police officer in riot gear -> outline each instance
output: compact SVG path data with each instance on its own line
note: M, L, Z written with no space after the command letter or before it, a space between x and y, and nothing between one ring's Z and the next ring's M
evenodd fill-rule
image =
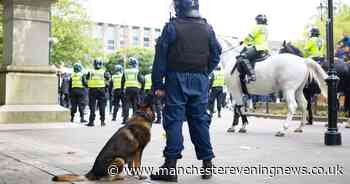
M85 88L87 87L87 83L86 78L82 72L82 68L81 64L77 63L76 62L73 66L73 72L70 79L70 87L71 109L71 122L75 121L74 120L75 113L77 112L77 108L79 108L80 118L80 123L84 123L88 122L84 119L84 110L86 105L85 102Z
M318 28L312 28L310 31L310 36L306 43L304 48L304 52L305 56L311 58L319 63L322 63L324 60L323 53L322 55L323 42L321 38L320 37L320 32Z
M217 67L211 75L210 83L210 87L209 104L209 109L211 116L213 115L214 111L214 105L216 99L216 103L218 112L218 116L220 119L221 115L221 110L223 98L223 88L225 83L224 78L224 73L220 66L217 66Z
M152 76L151 72L149 74L145 75L145 86L144 88L145 92L145 96L150 95L152 95L153 97L153 106L156 112L156 118L157 118L155 122L156 124L160 124L161 122L161 116L162 118L161 109L162 111L161 97L155 96L153 94L153 92L151 88L152 86L152 80L151 76ZM152 65L149 70L152 71Z
M241 53L237 58L238 60L242 65L246 73L248 78L245 82L249 83L250 81L254 81L256 80L256 76L254 68L255 62L256 59L265 55L268 53L268 41L267 20L266 15L259 14L255 19L257 24L254 27L248 36L245 38L243 43L245 47Z
M209 75L220 62L221 47L217 40L212 27L199 15L199 4L198 0L174 0L176 17L170 20L164 27L163 32L156 45L156 51L155 60L152 73L152 88L156 96L165 96L165 101L163 127L166 133L166 146L163 152L165 159L165 163L160 167L165 169L161 169L150 176L152 180L159 180L177 182L177 177L176 173L165 172L176 168L177 160L182 158L183 143L182 128L183 122L187 119L188 124L192 141L195 147L197 159L203 161L203 168L208 171L212 166L212 159L214 155L210 140L209 130L211 119L207 112L209 83ZM212 172L204 172L201 178L206 179L211 178ZM162 81L165 77L165 82Z
M112 121L116 121L117 113L119 109L121 101L122 105L124 104L124 89L122 89L122 85L123 67L119 64L115 66L112 77L111 84L110 83L111 90L110 94L113 94L113 110Z
M88 73L87 80L88 78L89 98L89 103L90 113L89 122L86 126L94 126L95 115L95 111L96 105L98 106L100 115L101 125L105 127L105 111L107 100L107 90L105 80L109 80L110 77L108 73L102 68L103 66L102 61L98 60L94 60L93 65L94 66L94 70Z
M136 112L137 104L139 101L141 91L143 91L145 83L144 78L140 72L139 71L138 67L139 63L136 57L130 57L128 61L128 66L127 70L126 68L122 77L122 89L125 89L125 102L123 108L124 115L123 116L123 123L124 125L129 117L129 108L132 107L134 113Z

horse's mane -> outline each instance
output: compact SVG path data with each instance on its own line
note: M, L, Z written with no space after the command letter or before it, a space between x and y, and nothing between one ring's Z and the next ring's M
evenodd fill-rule
M296 55L302 57L304 57L304 55L302 51L291 43L291 42L286 43L286 41L284 41L279 53L288 53Z

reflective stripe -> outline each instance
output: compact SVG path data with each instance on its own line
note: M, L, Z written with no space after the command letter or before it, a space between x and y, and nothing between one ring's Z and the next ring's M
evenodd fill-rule
M133 87L140 88L140 84L138 80L138 76L139 70L137 69L126 69L125 72L125 88Z
M113 89L120 89L121 88L122 74L117 74L112 76L113 85Z
M73 72L72 77L71 75L72 83L72 88L84 88L82 80L83 75L80 71L79 73Z
M105 83L104 76L105 71L101 69L99 70L95 70L91 72L90 73L90 77L88 81L88 87L91 88L101 88L105 87Z
M150 90L152 86L152 83L151 74L147 74L145 77L145 90Z
M220 71L215 70L214 73L214 78L213 87L223 87L225 83L224 77L224 73L221 69Z

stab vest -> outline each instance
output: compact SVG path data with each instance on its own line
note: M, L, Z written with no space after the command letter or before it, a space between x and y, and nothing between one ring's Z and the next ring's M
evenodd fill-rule
M210 27L204 19L193 19L189 20L179 19L175 19L174 23L176 31L176 41L170 46L168 56L168 61L167 65L170 70L177 72L188 72L192 73L207 72L210 57L209 40L209 33Z
M75 72L74 71L71 77L72 83L72 88L84 88L82 80L83 74L80 72L77 73Z

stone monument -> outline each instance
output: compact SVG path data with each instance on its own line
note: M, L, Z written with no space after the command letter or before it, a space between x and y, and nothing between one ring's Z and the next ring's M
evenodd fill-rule
M50 15L51 5L57 0L1 0L4 9L3 13L4 37L4 60L3 64L0 68L0 123L17 123L50 122L69 122L69 110L58 105L58 81L55 67L49 65L49 51Z

